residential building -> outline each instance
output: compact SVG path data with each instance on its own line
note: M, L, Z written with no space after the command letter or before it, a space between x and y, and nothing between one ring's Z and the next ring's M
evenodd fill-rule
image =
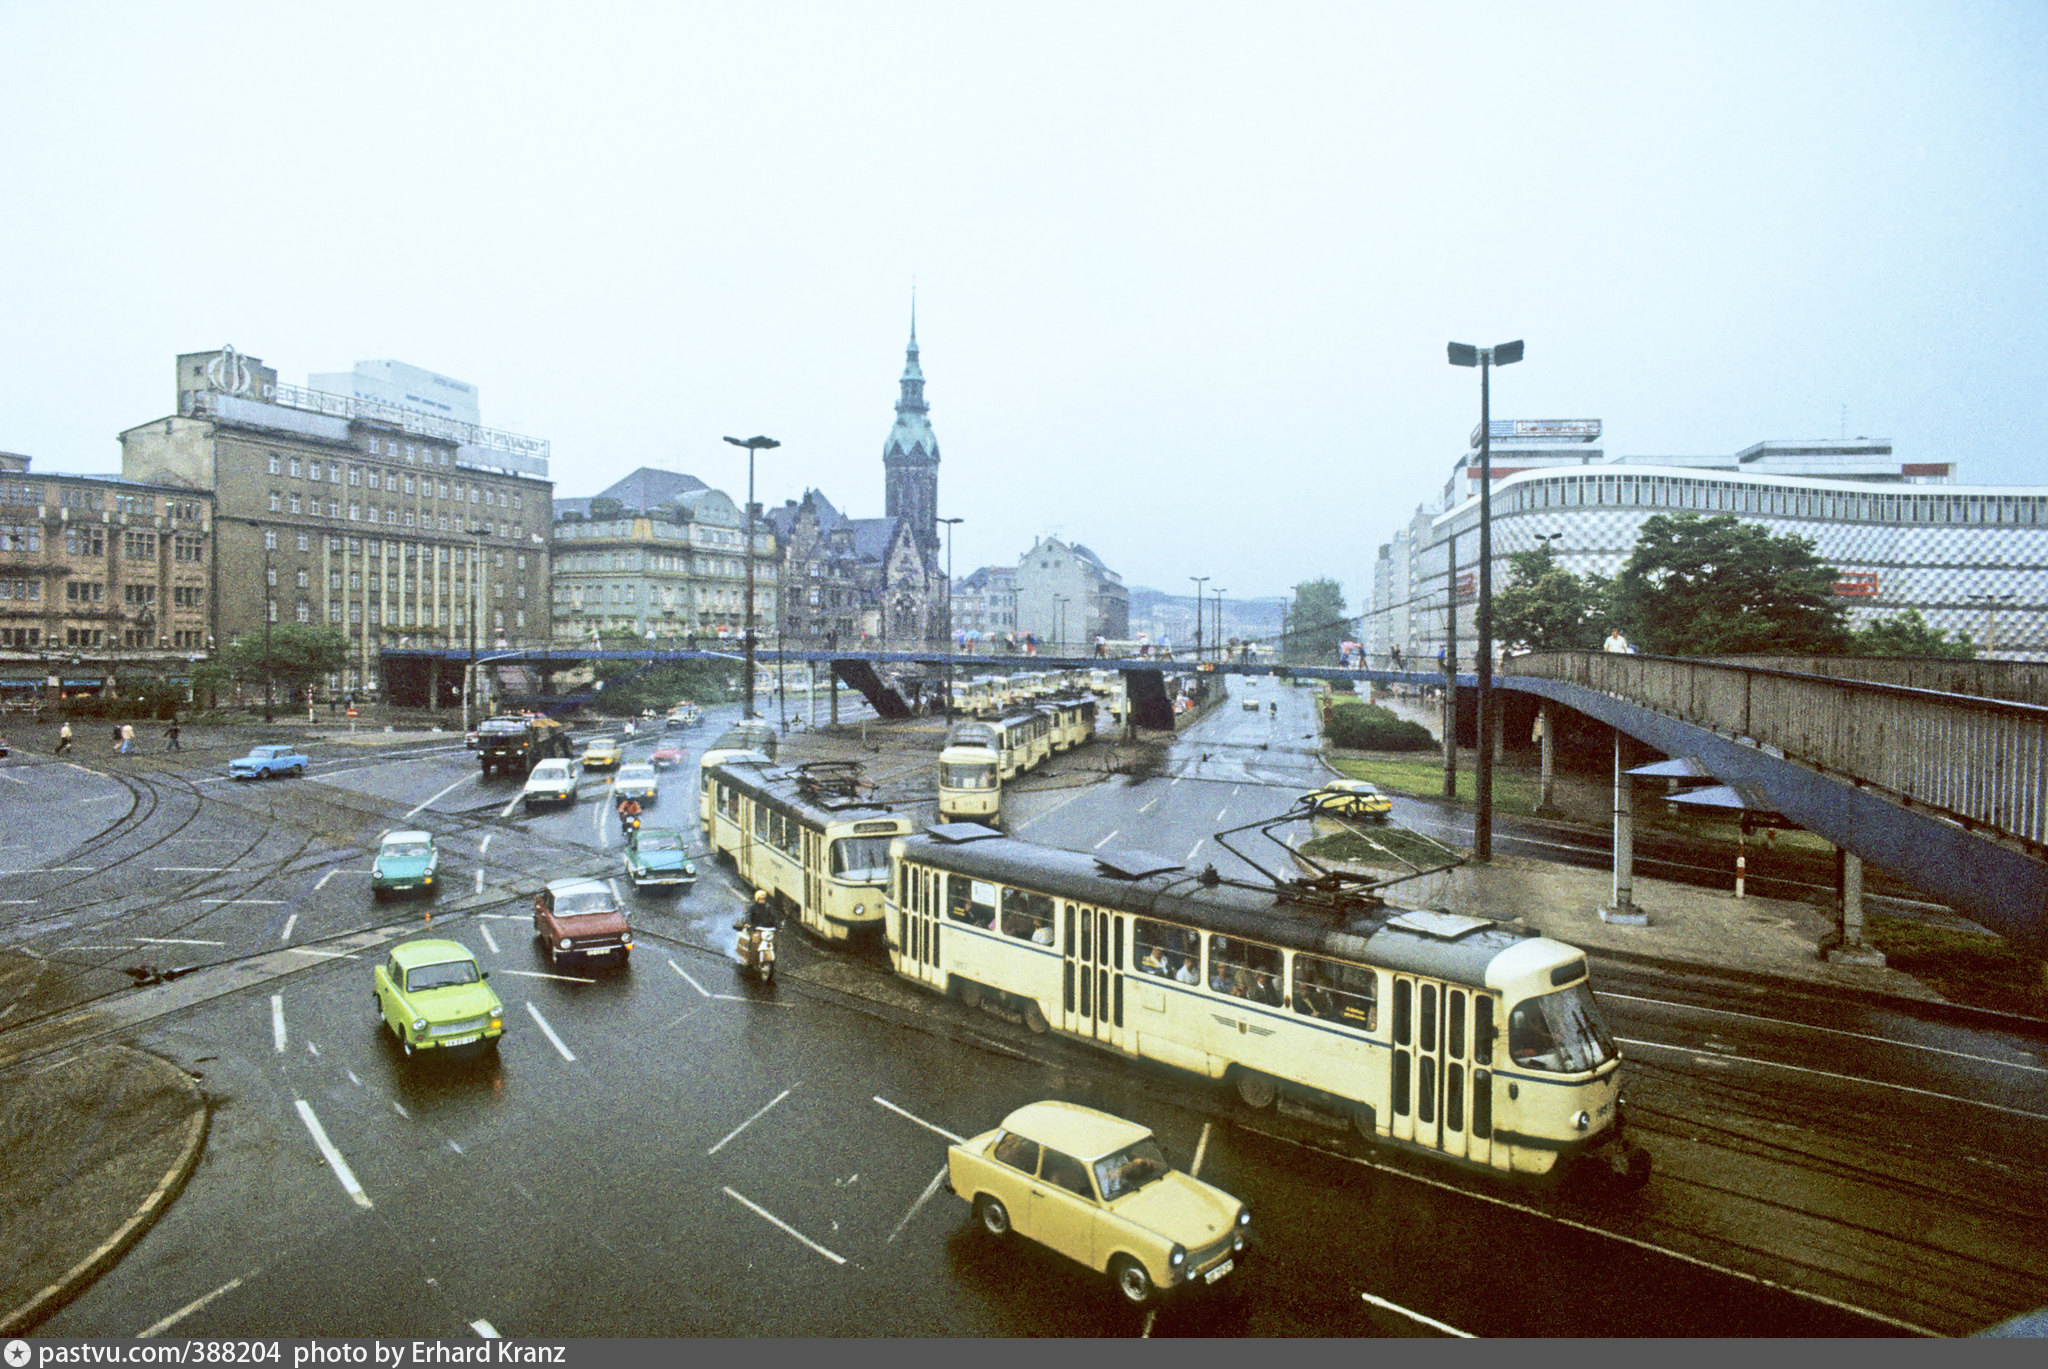
M385 646L492 647L546 639L549 629L549 563L546 533L553 520L546 442L383 401L281 384L262 360L226 348L176 358L177 412L120 434L125 479L210 496L214 507L213 632L222 645L275 621L320 624L340 630L350 643L350 665L330 678L330 688L376 693L379 687L378 650Z
M1019 559L1016 574L1016 632L1034 634L1038 640L1060 646L1091 649L1096 636L1119 640L1129 637L1129 596L1121 578L1084 545L1044 536Z
M213 568L213 499L208 493L102 475L37 473L26 455L0 453L0 703L34 700L54 687L63 694L101 692L119 670L186 681L191 663L212 650Z
M1624 456L1612 459L1550 439L1543 446L1505 446L1497 435L1491 461L1495 588L1509 584L1509 557L1550 540L1560 566L1578 575L1615 576L1628 560L1643 522L1658 513L1729 514L1778 534L1811 538L1819 557L1843 572L1836 588L1855 627L1915 609L1938 631L1967 633L1982 646L1995 635L1998 658L2048 659L2048 589L2038 568L2048 563L2048 487L1958 486L1953 463L1900 462L1889 441L1859 438L1759 442L1730 456ZM1455 461L1444 508L1418 508L1406 527L1380 547L1364 641L1375 663L1398 645L1407 661L1433 661L1444 642L1447 605L1455 598L1461 659L1468 659L1476 640L1479 457L1475 446Z
M676 641L737 635L745 619L746 547L743 512L728 496L690 475L642 467L595 496L557 500L553 537L553 623L556 637L587 640L601 632L630 632L644 639ZM780 559L774 528L763 518L755 529L755 624L765 638L775 633Z
M952 601L952 621L956 632L971 632L982 638L999 637L1017 631L1017 569L1009 566L985 566L954 582Z

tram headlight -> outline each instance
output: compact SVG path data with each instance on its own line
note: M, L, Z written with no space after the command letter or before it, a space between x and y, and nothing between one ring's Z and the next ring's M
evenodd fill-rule
M1588 1112L1581 1110L1572 1118L1572 1124L1575 1130L1584 1131L1588 1129L1592 1120Z
M864 915L865 909L864 903L857 903L852 910L852 916L857 918Z
M1169 1264L1173 1269L1178 1270L1184 1266L1187 1256L1187 1252L1183 1245L1175 1244L1168 1255Z

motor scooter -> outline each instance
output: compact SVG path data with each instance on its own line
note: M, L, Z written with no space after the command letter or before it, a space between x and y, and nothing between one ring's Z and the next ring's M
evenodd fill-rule
M735 953L744 972L753 973L764 985L773 981L776 956L776 928L752 926L743 918L734 925L738 935L735 947Z

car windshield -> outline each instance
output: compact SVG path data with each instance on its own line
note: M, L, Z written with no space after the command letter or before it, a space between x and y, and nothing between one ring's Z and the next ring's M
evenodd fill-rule
M458 960L415 967L406 973L406 986L408 993L469 984L480 982L477 963L471 959Z
M1573 1073L1594 1069L1617 1056L1615 1044L1596 1006L1589 985L1583 981L1569 988L1522 1002L1511 1011L1509 1027L1509 1050L1513 1063L1529 1069Z
M608 891L598 889L557 894L554 910L557 916L584 916L615 912L615 905Z
M623 767L619 773L618 784L628 785L638 782L653 784L656 778L650 766L636 764Z
M638 849L644 851L679 851L684 849L680 833L668 830L644 830L639 834L636 844Z
M542 764L533 771L532 778L540 781L567 779L569 772L567 763L558 761L550 761Z
M831 848L831 874L843 880L881 884L887 879L889 836L845 838L834 841Z
M431 847L423 843L410 842L386 844L380 853L384 858L405 860L425 859L431 855Z
M1148 1137L1126 1148L1096 1161L1093 1166L1097 1183L1105 1201L1111 1201L1141 1188L1164 1177L1170 1169L1156 1140Z

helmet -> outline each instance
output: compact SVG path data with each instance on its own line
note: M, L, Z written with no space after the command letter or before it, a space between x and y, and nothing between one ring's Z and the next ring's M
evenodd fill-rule
M765 890L757 890L754 895L754 903L767 903L767 894Z

